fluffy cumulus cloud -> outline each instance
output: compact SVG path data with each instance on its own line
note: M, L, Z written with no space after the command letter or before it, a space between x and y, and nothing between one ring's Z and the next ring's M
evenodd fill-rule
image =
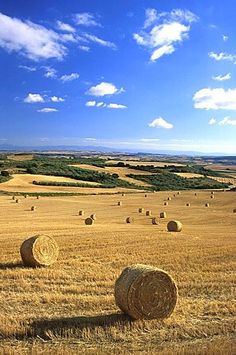
M227 116L228 117L224 117L221 121L220 120L218 124L221 126L228 125L232 126L236 126L236 119L232 119L231 117Z
M213 52L209 52L208 55L211 58L217 61L221 61L225 60L229 61L234 62L236 61L236 55L232 54L224 53L226 52L217 53Z
M86 13L79 13L75 14L74 19L76 24L78 25L82 25L87 27L94 26L101 26L100 23L96 20L95 16L91 13L84 12Z
M231 75L232 74L228 73L224 75L213 76L212 79L218 81L225 81L231 79Z
M164 119L161 117L154 119L150 124L149 122L149 127L156 128L172 129L173 128L173 124L172 124L168 122Z
M198 18L194 14L187 10L176 9L170 12L165 12L158 14L155 9L146 9L146 17L143 28L140 32L133 34L135 41L140 45L145 47L151 51L150 61L154 62L163 56L169 54L173 53L176 49L176 45L182 42L187 39L190 31L191 23L195 22Z
M62 31L69 32L75 33L74 32L76 31L70 24L64 23L60 21L57 21L57 28Z
M94 96L101 96L117 94L124 91L124 88L118 89L114 84L106 82L101 82L101 83L95 86L92 86L87 92L87 94Z
M44 113L48 113L57 112L58 110L54 108L44 108L37 110L37 112Z
M39 94L35 94L29 93L25 99L24 100L25 103L41 103L45 102L44 98Z
M216 110L220 109L227 110L236 110L236 89L230 89L226 90L222 88L217 88L213 89L209 88L205 88L200 90L195 93L193 99L194 103L194 107L198 109L204 109L209 110L211 109Z
M72 74L67 74L66 76L66 74L61 76L60 79L62 82L67 82L72 81L78 79L80 75L77 73L70 73Z
M217 122L215 118L211 118L208 123L209 125L213 125L217 123Z
M50 97L50 100L53 102L64 102L65 100L66 99L59 97L55 96L51 96L53 97Z
M0 46L9 52L15 51L27 57L32 60L36 60L52 58L62 59L66 53L66 48L63 43L65 41L59 34L52 30L45 28L44 26L38 25L29 21L22 21L19 19L10 17L0 13Z

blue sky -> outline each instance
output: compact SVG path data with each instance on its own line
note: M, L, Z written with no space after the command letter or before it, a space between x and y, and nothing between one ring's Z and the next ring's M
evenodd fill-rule
M51 0L36 2L28 0L0 1L0 75L1 79L0 94L0 144L35 145L85 145L102 146L143 151L157 151L165 150L236 153L236 52L235 1L203 0L155 0L122 0L118 1L94 0L80 1Z

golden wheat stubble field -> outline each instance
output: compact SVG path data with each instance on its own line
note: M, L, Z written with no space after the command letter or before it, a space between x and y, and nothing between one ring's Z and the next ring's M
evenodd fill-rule
M1 311L0 334L0 354L59 354L135 352L169 354L175 353L198 354L236 354L235 335L236 322L235 311L235 275L236 233L235 192L216 191L212 200L210 191L198 191L196 196L192 190L173 197L173 192L148 193L146 198L144 193L128 194L124 196L110 195L102 196L42 197L37 201L35 197L21 198L18 204L8 196L0 196L0 240L1 244L0 259L0 307ZM177 283L179 291L178 303L173 314L165 321L132 321L121 313L114 302L114 283L125 266L140 263L156 266L170 273ZM27 268L22 266L19 251L21 244L26 238L36 234L44 234L52 236L59 244L60 252L58 261L49 268ZM166 223L172 219L180 220L183 224L183 231L179 233L171 233L166 231ZM97 219L92 226L86 226L83 221L92 213L96 213ZM137 213L140 207L152 211L152 217ZM125 218L131 215L136 221L132 224L125 224ZM159 225L152 225L151 220L153 216L159 217ZM164 210L167 214L167 219L160 219L159 215ZM86 212L84 216L77 215L80 208ZM162 205L168 197L172 197L167 206ZM37 207L36 211L30 211L32 205ZM117 205L117 201L123 201L122 207ZM205 207L206 202L210 203L210 207Z

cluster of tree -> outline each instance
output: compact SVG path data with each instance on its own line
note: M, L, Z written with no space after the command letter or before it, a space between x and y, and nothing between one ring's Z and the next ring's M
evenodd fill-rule
M51 181L38 181L34 180L33 183L34 185L47 186L51 186L68 187L83 187L100 188L111 188L114 186L110 185L103 184L99 185L83 183L65 182Z

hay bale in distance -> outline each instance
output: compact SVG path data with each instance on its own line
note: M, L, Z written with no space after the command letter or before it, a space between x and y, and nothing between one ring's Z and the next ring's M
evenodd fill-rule
M154 225L158 225L159 223L157 218L155 217L153 217L152 220L152 224Z
M146 216L151 216L152 214L151 210L147 210L146 212Z
M91 218L95 221L97 218L95 213L93 214L91 214L90 217Z
M176 194L173 194L173 197L176 197Z
M85 219L85 224L88 225L92 225L94 222L94 220L90 217L89 217Z
M37 195L37 199L41 198L39 197L41 196Z
M173 232L180 232L182 229L182 223L180 221L172 220L173 221L169 221L167 225L167 227L168 231Z
M206 202L205 207L209 207L210 206L208 202L207 204Z
M138 211L140 213L144 213L144 208L139 208Z
M167 200L166 202L165 200L164 205L167 206L168 204Z
M197 193L193 194L196 196L197 196Z
M211 199L214 199L214 195L211 195Z
M83 216L84 214L84 210L80 210L79 213L80 216Z
M117 306L125 313L134 319L163 319L169 317L173 311L176 305L178 294L176 283L169 274L164 271L154 267L140 264L136 264L125 268L115 283L115 301Z
M18 199L16 199L15 202L18 203L21 201Z
M147 195L146 193L144 197L147 197Z
M36 211L36 206L31 206L31 211Z
M126 219L126 223L130 223L128 224L134 223L134 217L127 217Z
M30 266L34 267L41 266L48 266L52 264L57 260L59 252L58 246L54 239L48 236L44 235L36 235L24 241L21 246L20 251L21 256L23 262L25 266Z
M28 196L29 195L24 195L24 198L27 198Z
M117 205L120 206L122 206L122 201L118 201Z
M167 200L170 201L171 201L171 197L168 197Z
M166 218L167 217L166 212L160 212L160 218Z
M186 203L186 206L189 207L190 207L190 203Z
M212 190L211 195L214 195L214 191L213 192Z
M233 208L233 213L236 213L236 207L234 210Z
M180 192L178 190L177 195L180 195Z
M125 196L125 193L122 193L122 196Z
M12 196L12 200L15 200L15 196Z

